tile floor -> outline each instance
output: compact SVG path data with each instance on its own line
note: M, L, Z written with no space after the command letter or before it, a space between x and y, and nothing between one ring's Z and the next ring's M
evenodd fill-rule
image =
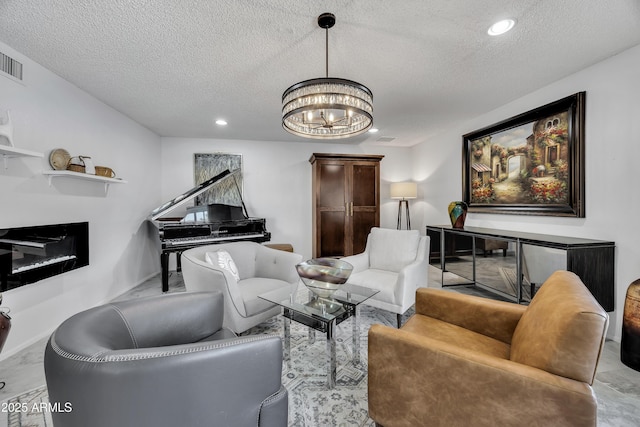
M598 425L602 427L623 427L640 426L640 373L627 367L620 362L619 354L620 346L618 342L608 340L605 345L593 387L599 403L598 415L599 419ZM0 402L45 384L43 364L43 352L47 339L42 339L24 350L0 362L0 379L8 384L0 391ZM159 275L117 298L124 299L159 294L161 290ZM429 266L430 286L435 287L441 286L441 270ZM173 273L170 279L170 292L178 292L184 290L180 275ZM471 287L454 287L457 291L488 296L484 291ZM6 424L6 418L0 414L0 427Z

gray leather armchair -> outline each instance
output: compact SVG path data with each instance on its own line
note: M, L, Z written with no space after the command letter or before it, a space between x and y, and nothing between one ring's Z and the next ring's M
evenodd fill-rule
M280 337L267 335L238 337L223 326L223 296L219 291L171 294L112 303L90 309L73 316L61 324L50 337L45 352L45 371L50 403L59 405L61 410L52 414L55 427L99 427L128 426L155 427L196 426L288 426L288 395L281 382L282 346Z

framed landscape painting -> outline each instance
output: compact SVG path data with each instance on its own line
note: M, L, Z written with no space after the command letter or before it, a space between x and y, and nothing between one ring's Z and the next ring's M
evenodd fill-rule
M580 217L585 217L584 194L584 133L585 91L575 94L463 136L463 198L471 212L523 214Z

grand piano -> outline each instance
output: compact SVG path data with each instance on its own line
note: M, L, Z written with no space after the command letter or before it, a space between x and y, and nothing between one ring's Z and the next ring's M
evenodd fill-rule
M180 268L180 253L194 247L211 244L241 241L265 242L270 240L270 233L266 230L264 218L252 218L248 216L237 182L236 176L241 170L237 169L233 171L226 170L160 206L152 211L148 219L158 230L161 246L162 292L168 292L169 264L169 255L176 252L178 269ZM192 201L206 191L220 189L224 184L228 184L230 180L233 185L226 187L236 189L241 206L217 203L205 205L198 205L186 208L186 215L178 217L167 216L172 212Z

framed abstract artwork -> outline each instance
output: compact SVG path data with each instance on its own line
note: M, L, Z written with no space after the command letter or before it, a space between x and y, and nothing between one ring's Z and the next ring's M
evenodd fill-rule
M207 205L217 203L238 206L242 206L242 190L243 186L242 165L242 155L238 154L218 153L196 153L194 156L194 166L195 184L198 185L219 174L227 170L236 172L231 175L226 177L215 185L212 189L197 196L195 201L195 205Z
M575 94L468 134L462 136L463 148L462 191L464 200L467 204L469 212L585 217L584 125L585 107L585 91Z

